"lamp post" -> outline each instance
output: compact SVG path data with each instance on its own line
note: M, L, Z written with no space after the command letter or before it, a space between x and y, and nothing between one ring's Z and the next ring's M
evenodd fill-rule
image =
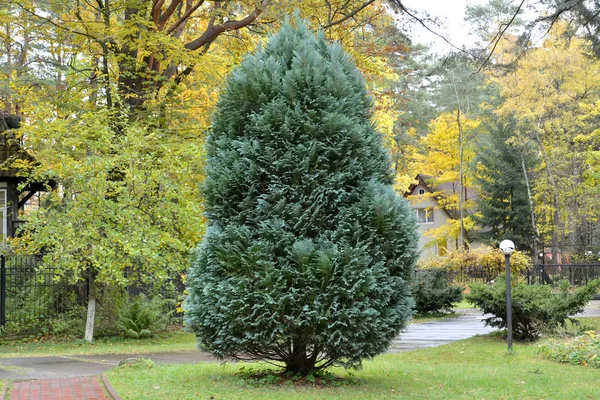
M508 351L511 352L512 350L512 301L511 294L510 271L510 255L515 251L515 246L513 242L509 240L504 240L499 244L500 249L505 256L506 264L506 292L507 314L508 345Z

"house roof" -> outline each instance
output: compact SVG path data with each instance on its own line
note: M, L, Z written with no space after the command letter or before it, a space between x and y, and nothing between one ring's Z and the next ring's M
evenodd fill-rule
M32 163L36 163L34 157L21 147L17 138L13 133L4 131L20 128L20 119L16 116L0 110L0 180L4 181L25 182L31 169ZM30 182L24 190L37 190L35 191L45 190L45 184L49 184L52 188L57 184L53 181L48 181L46 182ZM15 161L22 161L22 167L15 167Z
M404 193L404 197L408 197L413 195L416 188L422 186L431 194L438 204L441 203L442 197L448 197L457 193L459 185L459 182L452 182L434 183L435 177L430 175L418 174L415 178L416 183L411 184L407 191ZM466 193L465 200L475 200L477 197L477 191L472 188L467 188ZM457 210L450 210L442 206L440 206L451 218L458 219Z

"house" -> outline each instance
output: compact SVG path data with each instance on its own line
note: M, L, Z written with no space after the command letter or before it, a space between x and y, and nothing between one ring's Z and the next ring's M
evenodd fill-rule
M456 250L459 242L455 239L439 240L426 236L427 231L445 226L449 221L459 219L459 211L446 206L447 200L453 196L458 196L459 186L457 182L451 182L439 184L434 184L434 177L422 174L418 174L415 179L416 182L412 184L404 195L411 202L411 207L414 211L417 217L418 225L418 230L420 234L419 245L421 252L420 258L427 258L433 256L444 256L448 250ZM472 201L476 199L476 191L470 188L465 191L465 200ZM472 242L468 245L473 248L478 247L482 244L478 242Z
M28 182L27 177L31 166L35 161L33 157L22 148L15 135L11 133L13 129L18 129L20 125L19 117L0 111L0 234L0 238L15 236L19 221L19 214L28 202L35 194L55 185L53 181ZM15 167L16 164L22 164L19 168Z

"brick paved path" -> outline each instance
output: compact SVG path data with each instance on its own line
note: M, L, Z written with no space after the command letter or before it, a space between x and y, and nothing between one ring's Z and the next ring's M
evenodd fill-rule
M104 388L99 382L99 377L73 377L67 378L44 379L24 382L13 382L10 394L7 400L111 400Z

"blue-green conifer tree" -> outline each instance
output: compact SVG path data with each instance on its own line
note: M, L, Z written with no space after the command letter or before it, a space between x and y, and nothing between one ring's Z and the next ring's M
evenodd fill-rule
M360 73L339 45L330 43L301 24L296 29L287 22L280 31L232 72L223 90L206 144L208 158L206 176L203 188L208 226L206 234L198 248L188 276L188 297L186 303L186 324L197 335L200 348L220 358L263 359L284 366L287 371L304 376L335 364L358 368L362 360L384 352L411 316L414 304L409 285L417 255L416 222L408 204L394 192L388 155L371 121L372 103Z

